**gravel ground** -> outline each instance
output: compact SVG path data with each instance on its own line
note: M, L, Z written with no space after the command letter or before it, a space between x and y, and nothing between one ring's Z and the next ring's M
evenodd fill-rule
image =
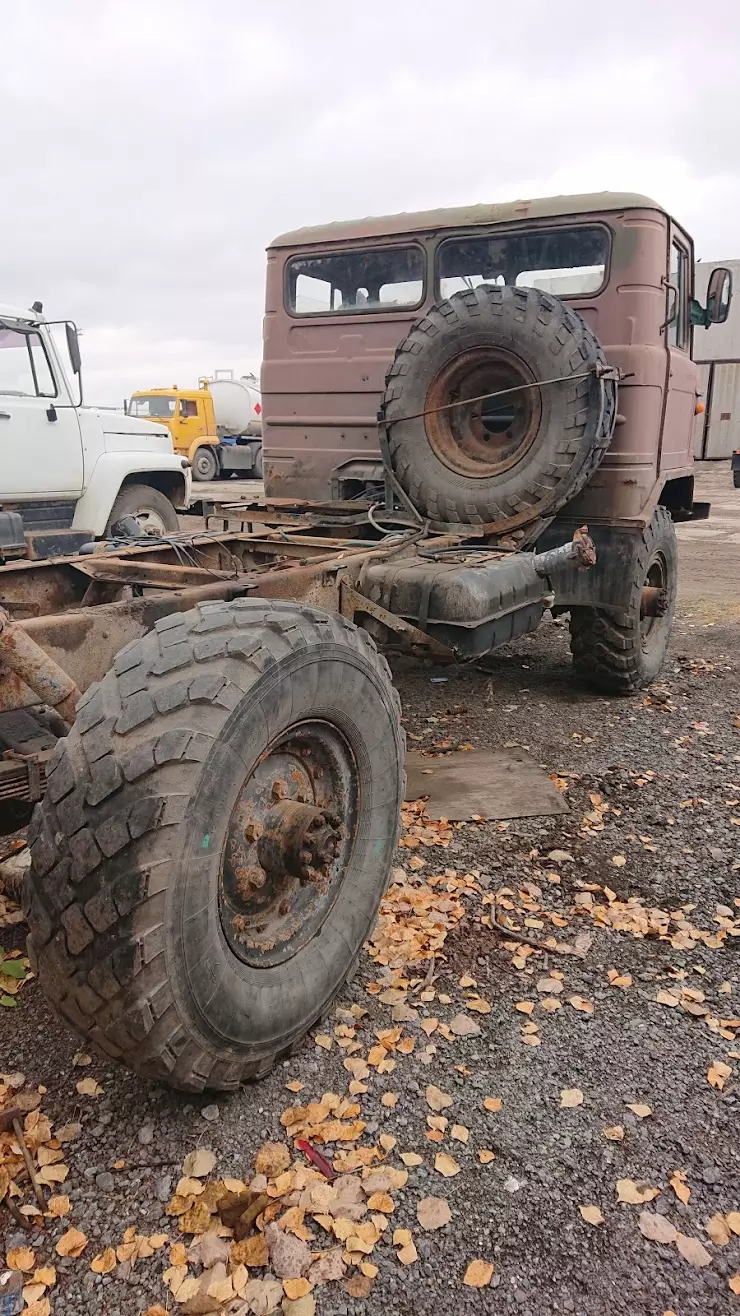
M740 1210L740 1142L738 1135L740 1044L713 1032L703 1016L656 1002L657 991L703 993L711 1018L740 1016L737 936L710 947L672 925L673 942L596 926L587 900L605 903L605 885L619 908L630 896L667 911L689 906L688 922L711 935L738 910L740 783L740 631L735 623L694 621L694 606L677 623L664 679L645 697L614 701L583 693L572 680L565 625L555 622L496 656L488 673L465 671L432 685L430 668L402 663L397 671L412 746L423 747L446 735L482 748L520 742L566 785L569 815L457 829L448 848L399 849L399 865L421 853L423 874L479 874L462 899L466 914L447 937L423 1003L416 985L407 996L419 1016L403 1025L416 1047L387 1074L373 1073L361 1101L367 1146L385 1132L398 1139L387 1163L400 1167L399 1152L415 1150L423 1157L396 1198L391 1228L411 1228L419 1256L402 1266L390 1241L377 1243L371 1260L380 1268L368 1298L356 1302L336 1283L315 1290L318 1316L424 1316L439 1311L595 1316L724 1316L740 1309L727 1281L740 1271L740 1236L719 1247L706 1234L709 1217ZM60 1274L51 1309L60 1316L84 1316L102 1310L137 1316L153 1303L174 1305L161 1280L167 1251L103 1278L90 1272L89 1260L134 1224L142 1233L177 1232L164 1212L186 1154L201 1144L214 1149L219 1175L247 1176L260 1143L285 1136L279 1117L288 1105L346 1091L349 1077L335 1040L328 1052L309 1039L300 1054L259 1085L230 1098L188 1098L150 1085L95 1058L89 1068L73 1068L76 1040L58 1026L34 983L22 987L17 1010L0 1010L1 1065L47 1087L42 1106L55 1125L78 1119L83 1131L67 1152L72 1213L35 1244L39 1259L55 1260ZM577 932L594 934L585 957L533 951L517 969L505 936L485 923L499 887L511 888L514 908L530 905L527 934L538 941L554 932L571 945ZM356 1033L364 1055L393 1014L366 986L389 977L366 956L342 1003L367 1009ZM671 1244L648 1241L637 1226L645 1209L706 1246L710 1264L696 1267ZM470 1130L468 1141L428 1142L426 1085L435 1084L453 1098L443 1115ZM446 1227L427 1234L417 1224L416 1203L428 1194L448 1198L453 1217ZM466 1006L481 1035L464 1038L425 1035L420 1023L432 1017L448 1023ZM77 1261L55 1258L52 1245L71 1222L91 1237L86 1253ZM620 1178L661 1189L646 1206L617 1202ZM462 1284L467 1264L476 1258L495 1264L491 1285L477 1290ZM538 981L562 973L560 1010L543 1010ZM438 1151L454 1156L461 1171L447 1179L433 1168ZM80 1075L93 1075L104 1089L98 1098L77 1096ZM708 1082L708 1069L720 1059L734 1070L719 1089ZM0 1214L0 1247L21 1242L6 1213ZM685 1205L668 1182L682 1171L691 1194ZM599 1206L604 1223L587 1224L578 1207ZM580 1088L582 1104L564 1109L560 1093ZM4 946L22 945L22 927L2 932ZM535 1022L541 1045L525 1045L522 1030ZM486 1014L469 1007L471 994L491 1004ZM653 1113L640 1119L626 1103L645 1103ZM608 1140L604 1128L623 1125L623 1140ZM298 1098L284 1087L294 1078L306 1085ZM396 1106L381 1105L383 1092L398 1093ZM568 1003L570 996L592 1005L591 1014ZM500 1098L500 1112L484 1109L485 1098ZM493 1150L496 1159L481 1165L478 1150ZM610 968L628 984L611 986ZM531 1016L514 1006L535 1001ZM566 921L553 930L550 912ZM572 858L546 858L555 849Z

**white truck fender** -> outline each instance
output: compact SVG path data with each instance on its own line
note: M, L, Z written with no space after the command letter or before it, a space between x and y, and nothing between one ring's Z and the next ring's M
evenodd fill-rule
M100 536L104 533L116 498L126 477L129 483L147 484L160 489L171 499L175 507L185 509L189 505L191 490L191 476L189 463L178 454L150 453L143 451L110 451L101 454L94 466L85 490L76 505L71 529L89 531L91 535Z

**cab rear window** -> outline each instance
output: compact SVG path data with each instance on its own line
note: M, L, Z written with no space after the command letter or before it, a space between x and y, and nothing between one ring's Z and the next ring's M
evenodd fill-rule
M485 237L472 236L445 240L438 250L437 271L439 295L446 298L457 292L485 284L530 287L550 292L559 297L576 297L596 292L603 286L609 259L610 233L605 227L582 225L547 231L530 230Z
M296 315L344 314L405 309L419 305L424 297L425 260L423 250L416 246L369 249L294 258L287 265L287 308Z

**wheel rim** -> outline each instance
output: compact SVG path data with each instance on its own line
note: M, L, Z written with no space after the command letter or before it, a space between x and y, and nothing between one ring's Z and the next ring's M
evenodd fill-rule
M143 507L134 512L127 514L127 519L133 519L138 525L140 535L161 536L168 533L166 524L161 514L156 509ZM132 537L126 533L125 525L122 521L115 523L112 527L112 535L122 537Z
M246 779L232 811L220 859L218 897L221 924L225 938L237 958L251 967L268 968L290 959L320 931L345 880L355 838L358 804L357 773L353 753L343 735L329 723L309 720L292 726L273 742Z
M645 593L642 594L640 621L640 631L642 648L647 654L653 648L662 644L663 631L669 622L667 615L669 608L669 571L667 559L662 551L658 551L653 556L648 566L643 585L643 590L658 591L662 601L657 612L647 613L644 605Z
M213 477L216 469L216 464L211 454L207 452L201 452L196 455L195 462L195 471L199 477L205 480Z
M534 442L540 426L542 403L536 379L521 358L502 349L476 348L458 355L438 373L428 391L425 403L425 424L428 440L434 452L448 468L464 476L484 479L508 469L521 459ZM465 400L512 389L522 390L479 402Z

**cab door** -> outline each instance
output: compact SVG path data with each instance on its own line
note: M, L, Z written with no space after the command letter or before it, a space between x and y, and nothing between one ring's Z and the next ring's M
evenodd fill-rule
M671 224L667 265L666 318L664 329L667 360L666 396L661 443L660 470L684 471L692 465L694 424L698 383L698 371L691 354L692 334L690 319L690 306L693 289L693 253L691 241L675 224Z
M208 433L207 421L203 397L194 398L180 397L177 404L177 420L176 429L178 450L186 454L189 452L194 442Z
M77 409L71 405L64 381L54 369L43 335L32 328L5 322L0 328L0 499L30 501L56 496L79 498L83 487L83 450Z

